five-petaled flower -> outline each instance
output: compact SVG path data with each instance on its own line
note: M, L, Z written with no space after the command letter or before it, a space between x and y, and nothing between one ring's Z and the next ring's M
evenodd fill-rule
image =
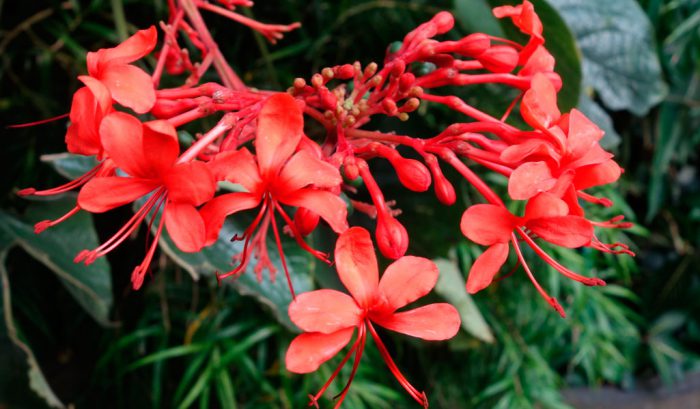
M101 213L132 202L153 192L136 214L109 240L94 250L81 252L75 259L88 263L112 250L135 230L152 209L164 209L155 236L143 262L132 273L132 282L135 289L140 288L164 225L176 245L183 251L196 252L203 247L205 240L205 226L196 208L213 197L215 190L215 181L209 169L203 162L195 161L179 163L180 150L175 128L166 121L154 121L143 123L127 113L115 112L104 118L100 127L101 142L105 152L118 168L130 176L94 177L81 188L78 198L78 205L85 210L95 213Z
M410 384L396 366L372 324L426 340L445 340L453 337L460 328L460 317L455 308L447 303L436 303L401 312L397 310L425 295L435 286L438 276L437 266L431 261L422 257L404 256L393 262L379 280L377 262L374 249L369 233L361 227L352 227L339 237L335 251L335 261L339 277L351 295L334 290L324 289L301 294L289 305L289 314L292 321L305 332L293 340L286 354L286 369L296 373L307 373L315 371L320 365L334 356L349 343L356 327L358 335L350 350L327 382L312 399L314 403L325 391L352 354L355 358L350 379L338 398L336 407L340 406L348 390L359 363L366 340L367 332L371 334L386 364L404 389L418 402L427 407L427 397Z
M317 152L307 147L311 141L303 135L303 114L294 98L283 92L270 97L264 104L259 114L255 142L255 156L245 148L235 151L223 152L210 162L210 166L217 180L226 180L240 185L247 191L223 194L208 202L200 211L206 226L206 243L211 244L217 240L225 218L231 214L260 206L259 214L244 233L245 244L240 265L232 271L218 277L221 278L236 274L245 267L249 259L249 243L251 238L259 259L256 269L260 277L263 267L275 272L267 256L265 240L268 227L271 223L290 288L293 294L291 281L284 262L275 215L276 211L282 216L299 244L313 255L325 260L325 255L309 247L303 240L303 232L299 232L296 225L282 208L282 204L302 208L318 215L328 223L335 232L341 233L348 228L346 204L337 193L330 191L338 188L343 181L337 168L319 158Z

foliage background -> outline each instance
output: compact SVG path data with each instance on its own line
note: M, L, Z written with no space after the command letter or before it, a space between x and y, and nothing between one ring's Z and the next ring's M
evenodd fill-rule
M632 242L638 258L606 257L587 252L560 251L557 255L568 267L604 277L611 286L589 289L559 278L542 265L534 265L542 281L564 302L570 318L563 320L547 308L524 277L518 273L472 298L455 291L478 250L464 241L456 227L463 206L478 198L463 185L460 203L446 210L428 195L410 196L400 189L388 189L404 210L402 217L413 236L411 253L439 259L442 275L436 296L458 304L466 329L448 344L428 345L385 335L400 367L427 392L434 407L492 408L567 407L559 391L566 386L609 385L634 390L642 380L659 377L668 384L699 368L700 318L700 187L697 156L700 139L700 0L640 0L610 1L534 0L546 27L545 34L568 88L562 92L563 105L578 106L606 129L606 142L626 170L621 183L600 193L615 199L616 206L599 217L621 212L636 222L638 227L611 238ZM83 216L36 237L30 224L66 209L71 197L55 201L18 199L15 189L28 186L50 187L64 182L62 175L75 174L86 163L58 156L44 164L39 157L64 151L65 120L25 129L8 129L4 126L67 113L87 51L108 46L163 17L167 7L161 0L63 1L0 2L0 123L2 130L0 197L0 271L3 319L0 328L0 407L188 407L301 408L330 373L331 365L308 377L292 376L283 369L284 350L294 334L284 317L284 291L271 284L260 285L250 279L219 287L209 274L194 282L189 273L209 271L228 262L229 243L195 258L174 257L166 242L152 280L141 292L130 291L128 275L143 253L140 236L88 269L71 263L78 250L107 237L130 215L127 208L92 218ZM489 7L506 2L493 0L415 1L260 1L251 14L265 22L301 21L304 26L273 47L246 29L213 16L206 17L225 54L250 85L283 90L298 76L307 77L325 66L354 61L381 61L387 46L439 10L453 10L461 33L479 31L518 37L516 33L489 17ZM370 345L345 406L352 408L412 407ZM408 125L386 121L375 125L381 128L396 127L415 135L432 135L442 126L460 119L434 107L420 110ZM302 288L333 285L333 276L289 246L294 272ZM496 110L509 96L498 88L470 88L464 97ZM382 179L388 187L397 183L387 171ZM315 241L326 243L322 231Z

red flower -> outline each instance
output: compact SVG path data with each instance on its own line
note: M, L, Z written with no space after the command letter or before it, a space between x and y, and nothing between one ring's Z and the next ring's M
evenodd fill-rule
M80 88L74 95L69 116L71 123L64 138L69 152L89 156L95 155L101 159L103 150L99 134L99 129L102 119L113 111L112 100L109 90L100 82L91 77L81 75L80 79L88 86Z
M549 191L561 197L567 194L575 199L577 191L613 182L618 179L622 171L613 159L613 155L605 151L599 144L604 132L576 109L562 116L557 106L556 91L553 84L545 75L538 73L532 78L532 88L525 93L521 107L521 113L526 122L539 131L539 137L535 136L520 144L514 145L504 150L501 155L501 159L509 163L516 163L527 160L515 169L510 176L508 189L511 197L516 200L526 200L540 193ZM582 214L575 200L566 199L572 211Z
M140 287L164 224L175 244L183 251L196 252L203 247L205 240L205 226L196 208L213 197L215 190L215 181L205 163L195 161L179 164L177 160L180 153L175 127L165 121L153 121L142 124L138 119L125 113L115 112L104 118L100 127L101 142L105 152L119 169L127 173L129 177L110 176L93 178L83 186L78 197L78 205L89 212L100 213L134 201L150 193L154 193L123 228L112 238L96 249L82 252L76 257L76 261L84 260L88 263L112 250L135 230L150 211L162 207L163 211L156 235L142 264L137 267L132 276L132 281L135 289Z
M358 335L350 350L332 376L317 394L312 398L314 402L320 397L352 354L356 355L350 380L340 394L336 407L340 406L347 392L360 360L366 339L367 331L371 334L384 360L394 376L415 400L427 407L427 397L410 384L396 366L374 328L373 323L394 331L427 340L444 340L453 337L460 327L460 317L455 308L447 303L432 304L406 311L396 312L401 308L427 294L434 287L438 277L438 267L428 259L410 256L404 256L393 262L379 281L376 256L369 233L363 228L353 227L341 235L336 243L335 258L339 277L351 295L333 290L319 290L299 295L289 306L289 314L292 321L305 332L293 339L285 358L287 370L297 373L307 373L315 371L320 365L331 358L349 343L355 329L358 328Z
M498 18L510 17L514 25L519 28L521 32L530 36L530 40L520 53L520 64L524 64L540 45L544 43L544 38L542 34L543 30L543 26L541 21L535 12L534 7L529 1L525 0L522 5L514 6L506 6L494 7L493 12L494 16Z
M489 247L474 263L470 270L466 286L468 292L473 294L487 287L506 261L509 251L509 242L513 243L519 259L533 283L546 300L563 315L561 308L555 300L547 295L534 278L521 255L515 232L527 242L539 256L563 275L588 285L605 285L602 280L581 276L563 267L543 251L534 241L531 236L538 237L550 243L569 248L576 248L590 245L594 237L592 223L580 216L569 214L569 208L565 201L549 193L541 193L528 201L523 217L513 216L505 207L488 204L478 204L467 209L463 214L460 226L464 235L472 241Z
M293 97L285 93L272 95L264 104L259 114L255 143L256 157L246 149L226 152L219 155L210 163L217 180L226 180L243 186L247 191L221 195L212 200L200 210L206 226L206 244L212 244L216 239L227 215L262 205L257 217L243 235L246 241L240 265L234 270L219 277L222 278L236 274L245 267L249 259L248 244L252 237L260 261L256 269L260 279L263 267L274 271L266 253L265 237L271 223L279 248L279 236L274 214L275 210L280 213L301 246L316 256L323 258L322 254L308 247L302 238L303 234L297 230L296 225L285 212L280 204L303 208L322 217L335 232L341 233L347 229L347 211L345 202L336 194L325 189L338 189L342 179L337 168L322 160L310 149L304 149L300 144L303 137L303 114ZM258 226L262 226L253 238L253 232ZM288 273L283 263L288 280Z
M149 54L155 47L157 40L157 32L153 26L148 29L139 31L116 47L107 49L101 49L96 52L88 52L87 61L89 76L101 82L109 91L113 99L120 104L133 110L137 113L146 113L152 108L156 100L154 85L151 76L138 67L129 64ZM79 77L88 87L93 88L94 83L86 81L83 77ZM93 94L98 95L97 91L93 89Z

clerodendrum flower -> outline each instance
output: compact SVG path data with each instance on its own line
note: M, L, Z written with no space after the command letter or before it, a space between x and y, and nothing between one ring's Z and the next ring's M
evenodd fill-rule
M361 227L352 227L340 236L336 244L335 257L338 276L351 295L334 290L323 289L299 295L289 306L289 314L292 321L305 332L293 340L286 354L286 369L296 373L307 373L315 371L320 365L334 356L349 343L356 328L359 334L341 363L318 393L312 397L313 403L322 395L350 357L355 356L351 377L339 396L336 407L340 406L349 389L350 384L359 364L366 340L367 332L371 334L386 364L404 389L418 402L427 407L427 397L410 384L396 366L375 329L373 323L388 329L425 340L445 340L453 337L460 328L460 317L455 308L449 304L443 303L430 304L410 310L398 312L396 311L430 292L436 283L439 271L432 261L421 257L403 256L388 266L380 281L374 248L369 233Z
M148 29L139 31L114 48L101 49L96 52L88 52L87 57L88 72L90 77L97 80L108 89L113 99L120 104L133 110L137 113L146 113L152 108L156 100L155 88L151 76L141 69L130 64L150 53L155 47L157 40L157 31L153 26ZM87 86L92 88L93 84L83 80Z
M342 179L337 168L317 157L313 151L300 145L303 139L303 115L295 100L289 94L281 93L272 96L265 102L259 114L255 141L255 157L245 148L220 154L210 164L217 180L225 180L241 185L246 191L221 195L208 202L200 211L206 227L206 243L210 244L216 241L225 218L231 214L260 206L259 214L244 233L245 243L241 263L234 271L218 276L221 278L236 274L245 267L249 259L249 244L251 237L259 259L256 270L260 275L263 267L274 271L267 256L265 240L268 227L271 223L282 258L283 266L293 294L290 278L286 269L279 238L279 231L274 215L279 212L291 230L297 241L303 248L320 258L326 258L323 254L308 247L296 227L281 205L300 207L317 214L327 222L335 232L341 233L347 229L347 211L345 202L338 195L328 190L338 188Z
M141 285L164 225L176 245L183 251L196 252L203 247L205 240L205 226L196 208L214 196L215 182L212 174L203 162L195 161L179 163L180 150L175 128L165 120L142 123L136 118L126 113L114 112L103 119L100 128L101 143L107 156L130 177L112 176L93 178L82 187L78 197L78 205L85 210L95 213L101 213L132 202L143 196L153 193L131 219L110 239L94 250L81 252L75 259L88 263L114 249L135 230L152 209L164 209L157 230L144 260L133 272L131 281L137 290Z

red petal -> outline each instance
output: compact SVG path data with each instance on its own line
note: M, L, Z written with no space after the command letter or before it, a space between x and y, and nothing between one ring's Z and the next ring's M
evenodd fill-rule
M437 266L431 260L421 257L405 256L400 258L388 266L379 282L378 291L379 302L383 304L383 308L385 312L392 312L408 304L429 293L434 287L437 281L439 273Z
M551 158L558 161L560 157L559 153L555 150L551 144L543 140L535 138L531 138L520 144L510 146L501 152L500 159L507 163L514 164L520 162L529 157L537 155Z
M551 171L545 162L540 161L538 162L528 162L521 165L513 171L509 178L508 187L508 192L512 199L517 200L527 200L541 192L549 191L556 183L556 179L552 177Z
M587 166L577 169L573 182L577 190L581 190L596 186L607 184L617 181L622 173L622 170L614 160L608 160L604 162L596 165Z
M133 35L115 47L101 50L98 52L100 61L100 64L126 64L137 60L149 54L154 48L157 42L157 29L152 25L150 28L138 31Z
M511 234L517 223L517 218L511 214L508 210L501 206L486 204L478 204L470 207L463 214L460 225L462 233L471 240L479 244L488 246L497 243L504 243L509 241Z
M373 318L372 320L382 327L411 336L421 338L427 340L445 340L454 337L459 329L461 322L460 316L456 309L452 305L445 303L435 303L411 310L380 317Z
M69 127L66 134L65 140L69 152L84 155L98 155L102 150L98 129L95 125L96 113L97 108L95 99L89 88L84 87L76 91L73 97L70 114L71 125Z
M336 266L339 277L360 307L367 308L373 304L378 286L378 272L377 261L373 245L368 231L360 227L352 227L340 236L336 242L335 257Z
M582 113L573 108L569 115L569 127L567 141L567 148L571 155L576 158L584 156L603 136L605 133L592 122Z
M569 212L569 208L565 201L550 193L545 192L539 194L528 201L526 207L524 219L528 220L546 217L566 216Z
M78 205L83 209L95 213L101 213L132 202L141 197L147 194L158 187L158 183L152 180L123 177L98 177L92 179L83 186L80 191L78 197Z
M545 47L538 45L523 67L518 73L519 76L531 76L540 73L546 73L553 72L555 64L555 58L547 51Z
M143 178L158 178L159 175L156 169L148 163L143 153L143 132L141 122L136 118L128 114L121 112L114 112L103 119L99 128L100 136L103 148L107 156L112 159L116 166L131 176Z
M345 328L358 326L362 318L362 311L351 297L344 293L335 290L324 289L300 294L289 306L289 316L293 323L306 332L318 332L329 334Z
M296 337L291 343L285 357L285 362L287 370L294 373L309 373L317 370L319 366L337 354L343 347L347 345L353 334L354 328L348 328L330 334L314 333L305 333Z
M229 215L240 211L255 208L260 202L262 198L249 193L237 192L219 196L211 200L199 210L205 225L206 237L205 245L211 245L217 240L225 219Z
M549 79L544 74L538 73L532 78L531 87L524 95L521 105L521 114L527 123L531 126L537 129L544 130L548 128L558 120L561 114L557 106L557 99L555 87Z
M276 176L284 162L293 154L303 134L303 113L291 95L284 93L278 93L269 98L262 107L258 119L255 143L256 152L260 170L264 178Z
M566 216L562 217L552 217L535 219L527 222L525 226L533 233L546 241L563 247L572 248L576 248L590 244L593 237L593 227L591 223L583 217L575 216Z
M92 77L83 75L77 78L82 82L89 88L93 95L101 110L102 115L107 114L112 108L112 98L110 92L104 84L98 80Z
M185 252L197 252L203 248L205 241L205 227L202 218L194 206L188 204L171 202L169 201L164 212L165 222L165 226L171 238L178 248Z
M99 78L109 90L114 100L120 104L131 109L137 113L141 114L149 112L155 103L156 97L154 87L151 76L136 66L123 64L117 65L110 65L102 72Z
M217 181L225 180L242 185L246 189L252 193L257 193L263 188L262 181L255 157L245 148L238 151L229 151L219 154L211 161L208 164L212 173Z
M343 181L337 168L326 162L316 158L313 154L305 150L301 150L292 156L288 162L283 167L279 176L275 181L275 186L278 186L280 190L293 191L311 185L320 188L329 188L338 186Z
M202 162L194 161L186 163L175 165L169 172L164 175L164 182L168 190L168 196L169 200L198 206L213 198L216 188L216 183L212 175L207 166Z
M474 294L489 286L500 269L506 261L509 251L509 243L499 243L491 246L478 257L473 264L469 273L466 285L467 293Z
M291 194L276 198L281 202L288 205L298 207L304 207L312 211L325 220L336 233L341 233L348 229L346 203L337 195L326 191L309 188L305 188L296 191Z
M179 155L179 144L176 130L168 121L154 121L143 123L143 130L142 149L145 160L162 175L172 167Z

